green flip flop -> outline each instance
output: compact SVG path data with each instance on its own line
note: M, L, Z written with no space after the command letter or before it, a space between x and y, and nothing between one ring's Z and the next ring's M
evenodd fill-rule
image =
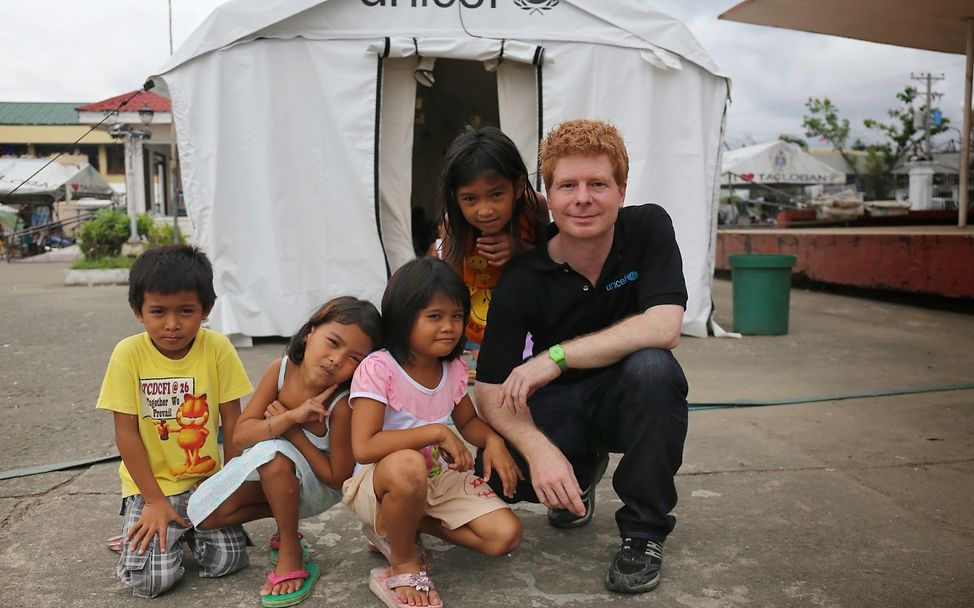
M306 564L305 570L291 572L278 576L272 571L268 573L267 578L273 585L289 580L304 579L303 585L297 590L287 594L261 596L261 604L268 608L281 608L296 605L307 599L320 575L320 570L318 565L314 562Z

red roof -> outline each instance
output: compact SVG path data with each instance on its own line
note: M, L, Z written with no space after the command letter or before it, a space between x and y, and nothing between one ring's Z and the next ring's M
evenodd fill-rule
M134 91L107 99L81 106L76 108L77 111L98 112L109 112L117 110L124 112L137 112L146 106L154 112L171 112L171 100L151 92L140 91L119 109L119 104L133 95Z

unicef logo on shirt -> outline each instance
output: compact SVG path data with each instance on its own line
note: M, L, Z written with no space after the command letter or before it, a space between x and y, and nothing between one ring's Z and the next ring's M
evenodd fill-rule
M610 282L605 285L605 291L610 292L627 284L634 282L638 279L639 273L635 271L630 271L619 279Z
M530 12L530 14L543 14L543 11L547 11L558 5L560 0L514 0L515 5L522 9Z

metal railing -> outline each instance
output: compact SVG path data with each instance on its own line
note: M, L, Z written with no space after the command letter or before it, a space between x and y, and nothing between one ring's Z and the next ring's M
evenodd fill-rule
M36 254L43 253L46 246L49 246L52 231L58 229L63 233L63 228L84 222L94 217L95 213L84 213L74 217L50 222L3 234L4 245L4 256L9 263L15 257L21 258ZM31 253L32 248L42 249L35 253Z

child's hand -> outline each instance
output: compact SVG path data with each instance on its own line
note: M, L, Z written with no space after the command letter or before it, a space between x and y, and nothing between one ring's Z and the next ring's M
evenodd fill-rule
M510 260L513 248L513 236L507 232L502 232L497 234L489 236L482 236L477 239L476 245L477 252L487 260L489 265L496 266L503 266Z
M461 472L472 469L473 461L471 455L465 444L450 428L442 424L444 432L442 439L436 445L446 453L450 462L449 468L456 471Z
M187 528L192 526L190 521L180 516L169 502L164 497L159 503L146 503L143 508L140 517L125 536L125 542L131 542L131 549L135 551L138 546L139 555L144 554L150 545L153 538L158 534L160 541L159 546L162 553L167 552L167 527L170 522L174 522L182 527Z
M503 494L509 498L513 498L516 489L517 481L525 479L523 473L513 459L502 438L496 435L492 435L487 439L483 455L483 479L488 482L495 471L501 478L503 489Z
M283 414L289 412L288 408L278 401L274 400L266 407L264 415L265 419L269 419L275 416Z
M328 415L328 410L324 403L336 390L338 385L332 385L319 394L307 400L298 407L290 411L292 419L295 424L302 424L312 422L323 422Z

